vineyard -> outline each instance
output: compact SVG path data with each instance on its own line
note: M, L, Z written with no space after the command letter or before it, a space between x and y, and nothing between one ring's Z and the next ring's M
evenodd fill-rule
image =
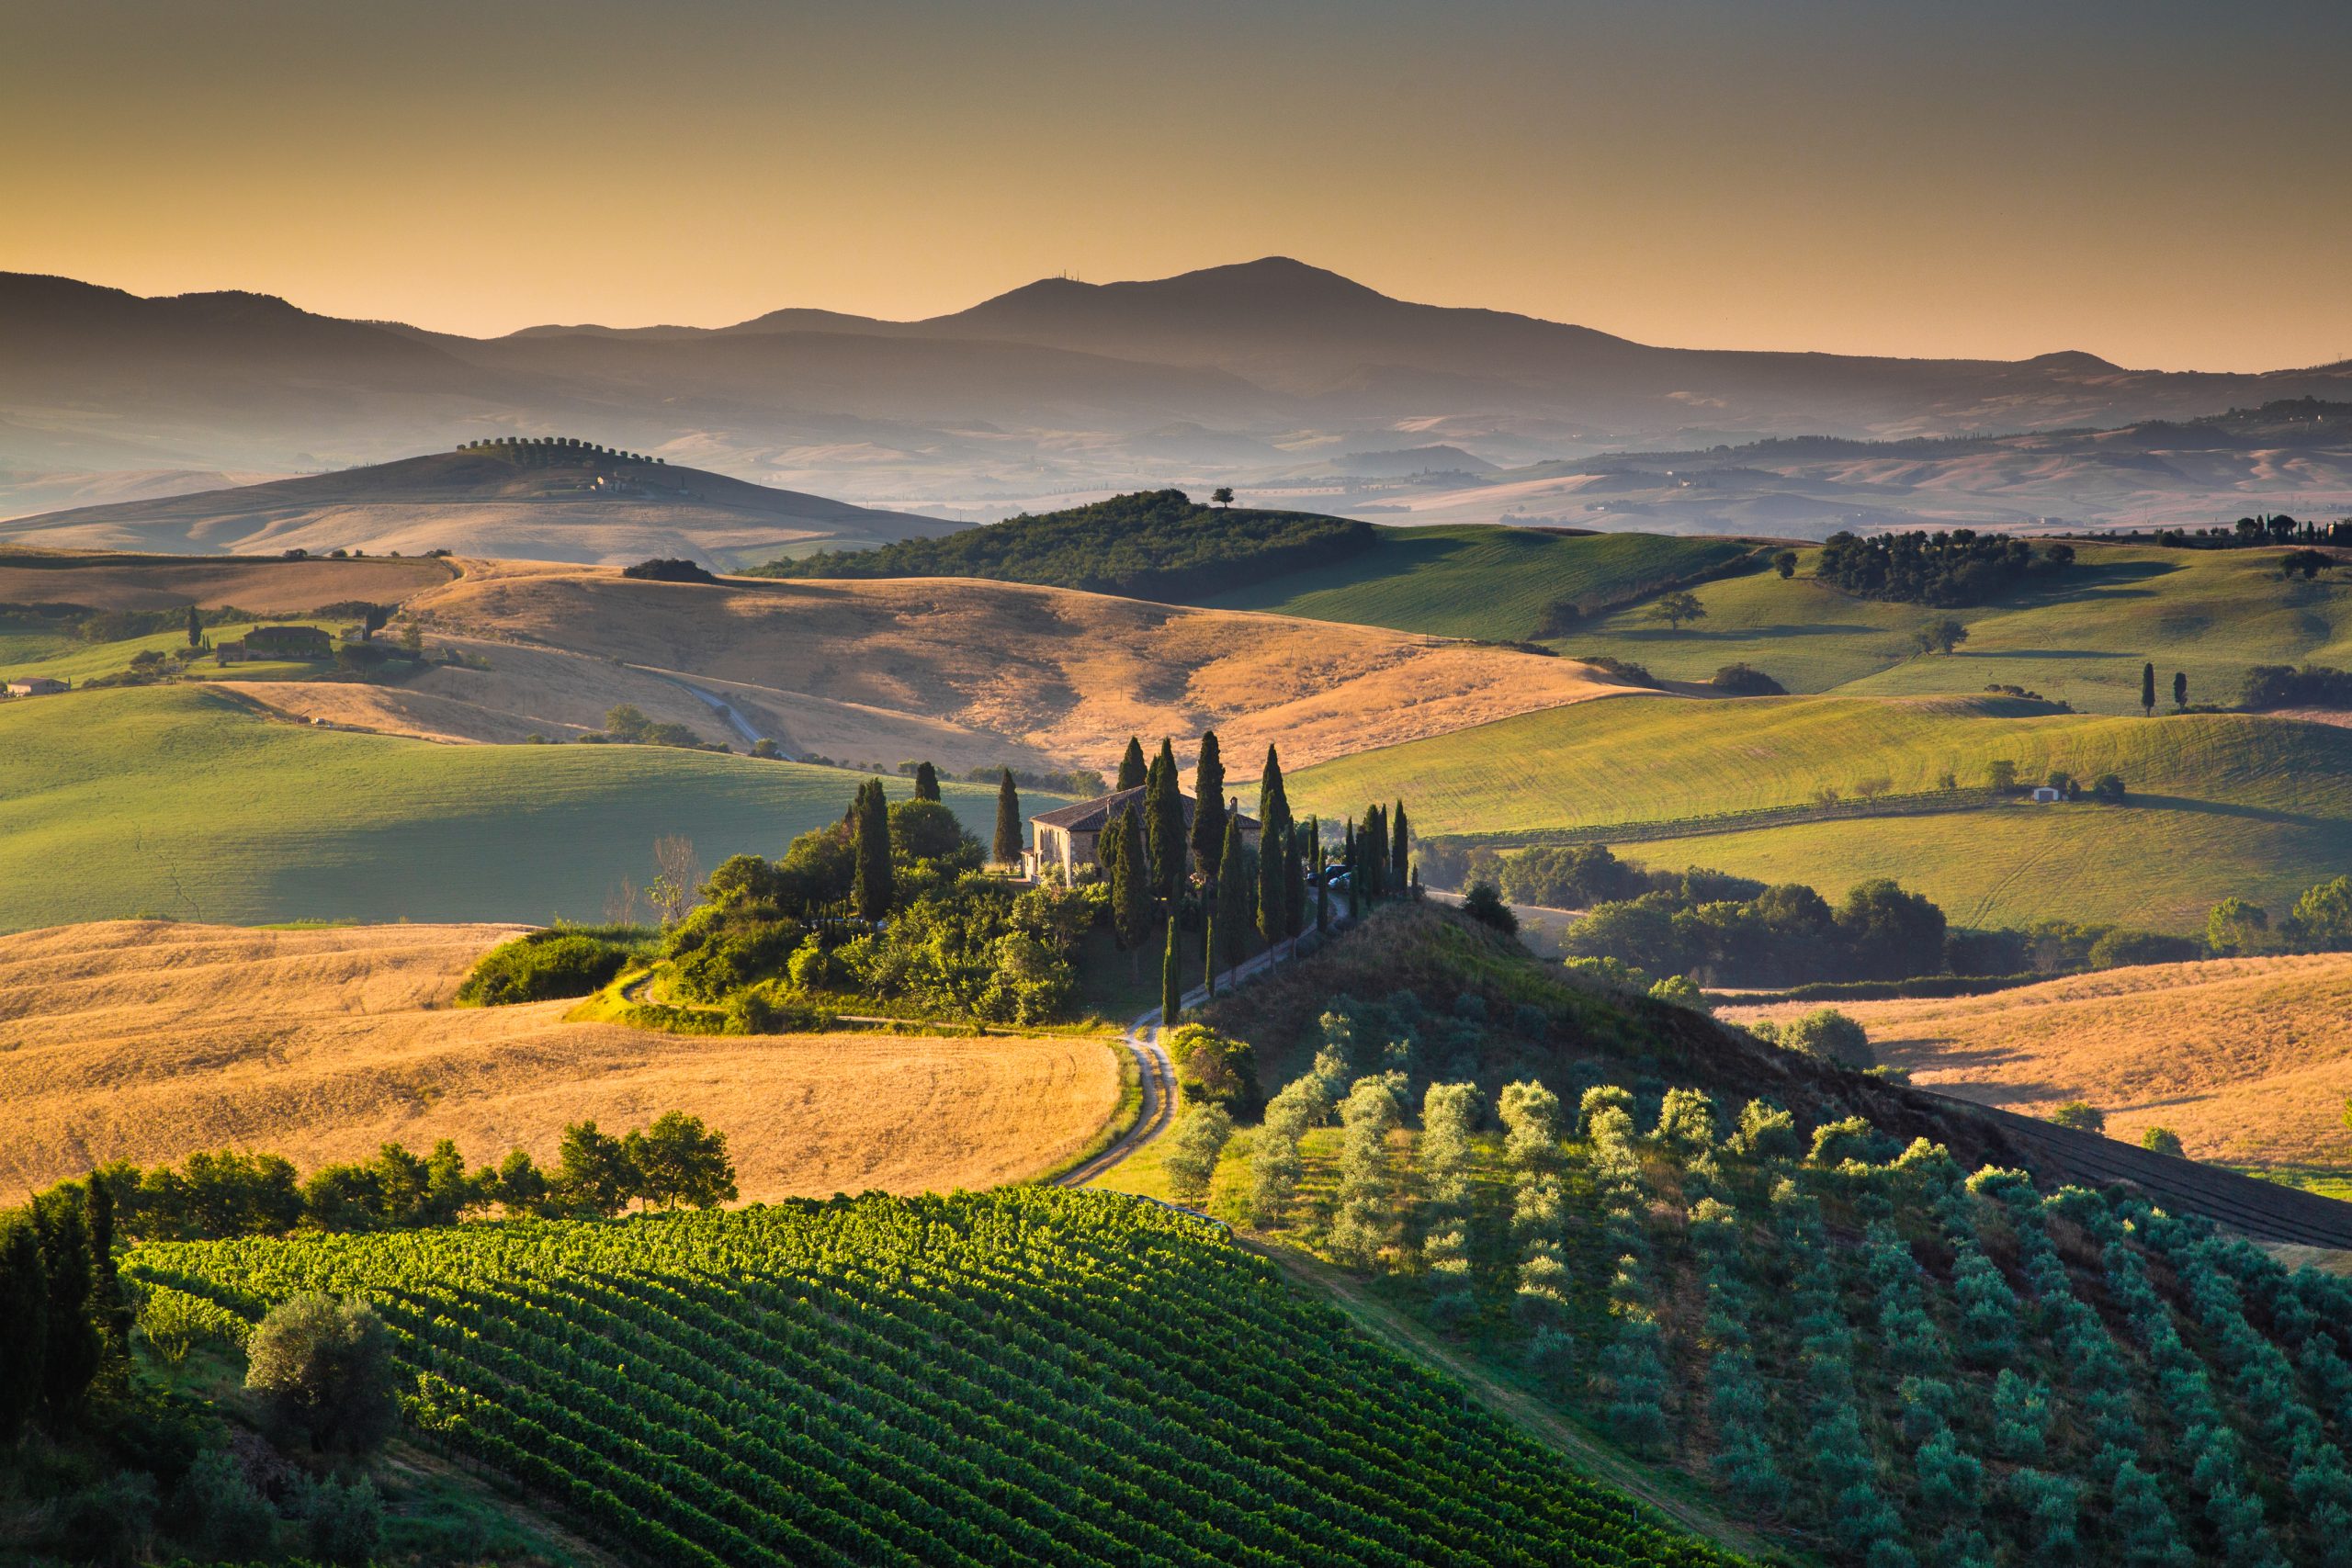
M686 1564L1249 1563L1702 1564L1731 1562L1469 1404L1460 1391L1351 1331L1334 1309L1294 1291L1217 1226L1147 1203L1054 1189L905 1200L868 1197L609 1223L513 1223L413 1233L143 1246L130 1257L125 1274L155 1299L251 1324L274 1303L313 1290L368 1297L395 1333L414 1430L545 1497L636 1560Z

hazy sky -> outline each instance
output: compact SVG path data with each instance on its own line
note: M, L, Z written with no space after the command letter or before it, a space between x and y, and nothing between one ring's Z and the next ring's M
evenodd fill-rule
M1238 4L601 2L0 0L0 269L62 273L149 293L251 287L322 311L486 333L546 321L722 323L789 304L906 317L941 312L1054 272L1102 282L1285 253L1410 299L1519 310L1662 344L2009 357L2080 347L2133 366L2261 368L2352 355L2352 4L1626 0L1621 4L1248 0Z

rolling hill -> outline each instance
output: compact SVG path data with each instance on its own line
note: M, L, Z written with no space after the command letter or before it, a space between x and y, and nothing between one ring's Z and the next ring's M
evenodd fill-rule
M0 781L0 929L15 930L141 914L240 923L309 919L530 921L598 918L624 879L639 886L650 880L652 840L671 832L690 837L707 868L738 851L775 852L797 832L839 818L860 777L845 771L656 747L446 745L266 721L228 692L194 685L107 690L0 705L0 748L12 761ZM993 825L995 789L950 784L944 797L978 835ZM1063 803L1059 796L1024 794L1032 809Z
M2045 705L2007 698L1759 698L1716 702L1643 696L1532 714L1414 743L1344 757L1291 775L1293 805L1335 817L1402 797L1421 835L1473 835L1504 846L1570 832L1623 844L1640 862L1674 867L1695 863L1838 893L1866 877L1891 876L1937 900L1957 923L1983 925L2052 918L2110 920L2170 931L2199 931L2211 904L2233 893L2276 907L2352 859L2352 735L2339 728L2277 717L2231 715L2120 718L2054 713ZM2061 767L2086 780L2114 771L2131 791L2127 806L1997 804L1962 790L1928 814L1807 820L1809 807L1825 786L1850 798L1875 786L1895 795L1935 791L1947 773L1963 786L1982 786L1992 761L2009 760L2027 782ZM1792 818L1749 828L1728 813L1789 807Z
M1882 1060L1908 1070L1913 1082L1958 1098L2041 1116L2066 1101L2085 1101L2107 1112L2109 1134L2133 1143L2152 1125L2175 1131L2191 1158L2235 1164L2342 1172L2352 1165L2341 1117L2352 1080L2352 1034L2345 1024L2352 997L2352 956L2316 954L2130 966L1973 998L1840 1003L1838 1008L1864 1024ZM1730 1021L1782 1016L1804 1008L1780 1004L1723 1010Z
M1147 482L1276 484L1315 460L1451 446L1506 468L1627 449L1673 450L1758 435L1910 438L2189 418L2288 399L2346 399L2352 366L2241 375L2133 370L2068 352L2008 363L1698 350L1641 344L1583 326L1397 299L1313 265L1273 257L1156 279L1095 285L1047 278L953 313L910 322L790 308L720 328L541 327L491 340L317 316L272 297L222 292L153 299L58 277L0 276L0 458L29 494L52 472L88 485L103 471L302 469L369 463L468 437L577 428L684 463L880 505L944 504L980 516ZM1791 496L1761 495L1744 522L1691 511L1688 530L1770 532L1791 501L1811 517L1838 496L1896 498L1902 485L1860 472L1803 477ZM2154 476L2146 482L2188 508L2249 492L2284 507L2312 480L2287 468ZM1521 475L1539 501L1576 475ZM1501 482L1477 488L1480 502L1525 505ZM1988 506L2050 509L1988 490Z
M435 549L468 555L622 564L654 558L688 558L709 565L763 559L826 546L849 547L949 531L953 525L901 513L878 512L681 466L661 465L578 444L556 447L474 447L254 485L43 514L0 525L0 535L24 544L73 549L253 553L349 549L414 556Z
M449 1000L471 964L514 927L418 924L281 930L141 921L71 926L18 934L0 962L0 1024L10 1068L0 1079L0 1180L16 1191L38 1188L115 1160L177 1163L194 1152L233 1147L277 1152L301 1168L369 1157L388 1139L421 1152L450 1137L471 1164L494 1164L514 1146L548 1164L564 1125L586 1118L626 1128L679 1108L727 1132L745 1201L986 1186L1028 1178L1082 1148L1120 1100L1120 1075L1106 1043L1087 1037L935 1039L854 1033L775 1039L684 1036L564 1019L570 1001L456 1009Z

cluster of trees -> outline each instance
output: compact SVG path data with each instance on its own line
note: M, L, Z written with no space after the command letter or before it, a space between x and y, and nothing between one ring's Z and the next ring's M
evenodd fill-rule
M1108 792L1101 773L1079 769L1058 772L999 765L975 768L964 774L964 782L978 784L1001 784L1006 780L1021 787L1090 799ZM907 765L902 763L901 770L907 772Z
M580 454L637 464L665 465L667 459L614 449L579 438L541 436L488 438L461 444L457 450L493 452L526 462L548 463L563 461Z
M2339 875L2307 888L2291 908L2274 923L2267 908L2234 895L2222 900L2209 912L2204 944L2217 955L2248 955L2268 953L2352 951L2352 877Z
M2240 706L2251 712L2290 707L2310 707L2328 709L2352 709L2352 673L2333 667L2308 663L2299 668L2283 665L2258 665L2248 670L2240 691Z
M1855 597L1939 606L1978 604L2008 591L2036 573L2059 572L2073 565L2073 547L2055 543L2037 552L2030 543L2017 536L1960 529L1945 532L1918 531L1862 536L1842 532L1828 538L1816 559L1815 577Z
M2324 524L2315 520L2299 521L2289 514L2245 515L2231 525L2195 529L2169 527L2159 530L2134 530L2097 536L2104 541L2157 545L2167 548L2216 549L2267 547L2287 543L2352 547L2352 517Z
M620 574L625 578L637 580L704 584L716 583L718 580L711 572L694 560L683 558L653 558L625 567Z
M578 739L584 743L650 745L723 751L730 749L722 744L704 742L691 728L675 722L655 722L632 705L625 704L614 706L605 714L604 731L584 733Z
M1052 585L1149 599L1179 601L1343 559L1374 546L1379 530L1368 523L1307 513L1197 505L1182 491L1166 490L1117 496L1096 503L1042 515L1027 514L930 539L909 539L863 550L821 552L754 569L752 576L831 578L967 577Z
M352 1232L418 1229L449 1224L498 1209L510 1217L611 1217L637 1202L650 1210L713 1207L738 1196L725 1134L710 1130L698 1117L673 1111L618 1137L601 1132L594 1121L571 1123L563 1131L554 1166L542 1169L519 1147L494 1167L469 1168L451 1140L441 1140L424 1156L388 1142L372 1161L321 1166L305 1179L283 1156L236 1151L199 1152L177 1166L137 1167L122 1161L100 1168L94 1179L111 1205L114 1227L128 1238L154 1240L206 1240L285 1234L300 1229Z
M650 932L632 926L585 927L560 924L526 933L493 949L480 960L458 990L457 999L461 1005L492 1006L587 996L607 985L628 961L650 949Z
M1946 918L1934 903L1883 878L1859 884L1835 908L1811 888L1794 883L1773 886L1693 868L1676 886L1661 886L1627 899L1597 903L1569 931L1565 945L1571 957L1613 960L1657 975L1685 975L1704 984L1781 985L1814 980L1894 979L1941 972L1945 962Z

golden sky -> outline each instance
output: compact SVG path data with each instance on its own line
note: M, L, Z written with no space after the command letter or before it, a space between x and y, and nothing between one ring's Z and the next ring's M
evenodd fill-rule
M485 334L545 321L724 323L791 304L906 318L941 312L1057 272L1106 282L1282 253L1409 299L1516 310L1668 344L2009 357L2082 348L2134 367L2265 368L2352 357L2352 5L1754 0L1417 5L1356 0L789 5L735 0L540 4L318 0L0 0L0 270L59 273L148 293L253 288L317 310Z

